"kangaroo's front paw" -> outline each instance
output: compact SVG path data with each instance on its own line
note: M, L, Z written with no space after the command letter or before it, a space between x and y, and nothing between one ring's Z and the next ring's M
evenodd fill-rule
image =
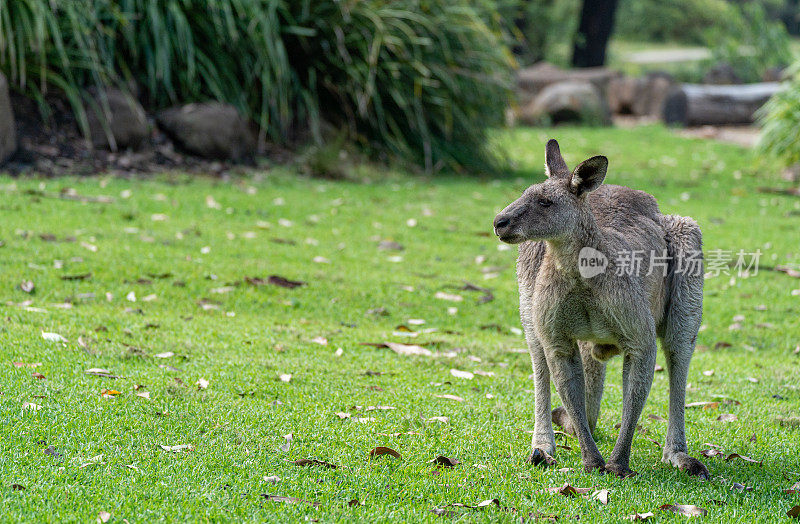
M540 465L546 468L557 464L557 460L546 451L540 448L534 448L531 455L528 459L528 463L532 463L535 467Z
M698 477L699 479L706 480L710 479L710 475L708 470L704 464L697 459L683 452L675 452L664 456L664 461L669 463L680 470L686 472L688 475Z
M613 474L619 477L624 478L631 477L637 475L637 472L633 471L629 467L613 463L607 463L605 466L605 471L608 473Z
M560 406L553 410L551 414L552 422L558 426L561 427L564 432L572 435L576 435L576 432L568 415L564 407Z

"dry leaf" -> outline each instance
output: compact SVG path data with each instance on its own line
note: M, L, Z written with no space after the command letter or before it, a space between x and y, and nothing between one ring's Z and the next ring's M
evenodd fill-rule
M431 356L434 354L429 350L417 345L409 345L390 342L384 343L361 343L360 345L374 346L380 348L387 348L400 355L407 356L411 356L415 355L422 356Z
M462 463L458 460L440 455L431 461L431 463L447 467L452 467Z
M435 416L427 419L428 422L436 422L445 423L445 424L449 423L449 418L444 416Z
M35 289L35 285L32 281L29 280L21 282L19 286L22 291L26 293L33 293Z
M43 339L47 341L54 342L67 342L67 338L66 340L62 335L56 333L42 332L41 334Z
M100 511L97 517L97 523L99 524L103 524L109 521L112 515L109 512L105 511Z
M749 457L741 455L737 453L732 453L725 457L725 461L730 461L737 458L744 461L761 465L763 464L763 461L758 461Z
M266 494L261 494L267 501L284 502L293 504L300 503L306 503L316 507L320 505L318 502L313 502L293 497L278 496Z
M27 489L22 485L17 483L13 483L10 487L11 487L13 491L21 491Z
M156 358L160 358L163 359L173 357L174 353L170 351L165 352L152 355Z
M474 374L468 371L463 371L455 369L450 369L450 374L456 378L460 378L472 380L474 378Z
M282 479L278 476L264 476L263 479L266 482L272 483L276 483L280 481Z
M150 392L146 391L142 392L136 393L136 396L142 398L149 400L150 400Z
M455 302L459 302L463 301L463 297L459 295L455 294L451 294L439 291L435 293L434 297L438 299L450 301Z
M722 414L717 417L716 421L726 422L730 422L738 420L737 416L733 414Z
M672 512L683 515L688 516L705 516L708 511L695 505L665 504L659 507L659 509Z
M460 402L464 402L465 400L464 398L454 395L449 394L446 394L442 395L435 395L436 397L455 401Z
M369 453L370 457L373 457L385 455L389 455L396 458L401 458L401 454L391 448L382 446L379 446L372 449Z
M176 453L182 451L187 450L185 451L190 451L195 449L192 444L183 444L179 445L175 445L171 446L164 445L160 445L161 449L167 451Z
M625 517L626 520L630 520L634 521L641 520L645 520L649 518L654 516L654 513L650 512L645 512L647 513L638 513Z
M293 433L290 433L282 437L285 439L285 443L280 446L279 449L284 452L288 452L290 450L292 442L293 442Z
M46 376L41 373L37 372L33 372L31 376L34 378L41 380L47 379L46 378Z
M279 375L279 380L282 382L286 383L290 382L292 378L292 374L283 374Z
M322 337L315 337L315 338L311 341L320 345L326 346L328 345L328 341L326 338Z
M596 499L605 505L608 504L610 491L607 489L602 489L596 491L592 493L591 498Z
M198 386L198 389L207 389L210 383L209 381L203 378L201 378L194 384Z
M43 407L39 405L34 403L28 402L23 402L22 407L22 409L27 409L33 411L37 411Z
M335 469L340 466L326 462L314 459L299 459L292 462L294 464L301 467L320 466L326 468Z
M342 412L336 412L335 415L341 419L343 420L351 417L351 415L350 413Z
M110 389L102 389L101 392L101 397L104 398L113 398L118 395L122 393L121 392L116 390Z
M101 368L90 368L84 372L89 375L98 376L102 377L116 379L120 377L114 375L108 370Z
M796 505L789 510L787 512L787 516L795 518L800 518L800 505Z

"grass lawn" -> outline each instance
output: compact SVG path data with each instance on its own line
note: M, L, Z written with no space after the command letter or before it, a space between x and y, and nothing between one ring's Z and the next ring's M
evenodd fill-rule
M686 409L689 447L695 457L712 443L726 454L704 459L714 479L703 483L660 463L668 396L666 372L657 374L634 444L632 467L640 473L629 480L583 473L576 441L562 438L557 470L527 466L534 409L530 363L519 328L514 249L502 245L490 234L493 215L542 175L544 139L557 136L570 166L598 152L611 158L607 181L645 190L658 197L662 211L693 216L703 228L706 250L762 251L761 265L800 264L800 198L759 193L756 187L781 185L774 166L756 162L751 153L735 146L680 138L657 126L627 130L590 129L514 130L497 137L519 169L515 174L498 178L414 177L401 173L361 172L369 181L337 182L304 179L284 168L230 181L175 176L144 180L101 178L48 180L0 178L2 247L0 353L0 522L92 521L105 510L113 521L410 521L446 519L516 521L529 515L579 516L581 522L602 522L652 510L657 521L682 521L685 517L657 509L664 504L694 504L707 509L709 522L769 522L781 520L800 497L783 493L800 475L800 279L766 269L749 278L717 277L706 280L704 322L689 377L688 402L719 401L718 407ZM596 439L605 457L612 449L621 412L620 359L612 360ZM609 503L543 491L567 483L578 488L610 489ZM406 356L362 342L417 344L433 352L431 356ZM292 289L251 280L272 275L308 283ZM111 204L58 198L71 187L79 196L111 195ZM336 469L295 466L298 459L316 459L340 466ZM403 458L368 456L375 446L390 446ZM438 454L461 461L452 469L429 464ZM481 304L485 293L460 289L466 282L490 289L494 299ZM496 498L502 507L458 508ZM379 249L380 240L401 243L403 251ZM90 368L104 368L118 379L86 374ZM764 463L723 458L733 451ZM308 503L270 500L262 494L297 498ZM476 373L472 380L451 375L451 369ZM44 339L42 332L61 335L66 341ZM31 294L19 289L28 280L36 286ZM735 422L717 421L721 414L735 414ZM161 446L192 445L172 452ZM737 481L752 491L731 490Z

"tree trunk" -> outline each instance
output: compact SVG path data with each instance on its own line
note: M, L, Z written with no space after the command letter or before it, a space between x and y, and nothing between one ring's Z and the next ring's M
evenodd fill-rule
M617 0L583 0L580 22L575 39L572 61L573 67L595 67L604 65L606 56L606 47L613 30L614 16L617 5Z
M778 82L736 85L705 85L685 84L675 89L667 98L663 108L663 119L665 123L682 125L686 126L748 124L753 123L755 119L755 112L773 95L781 88Z

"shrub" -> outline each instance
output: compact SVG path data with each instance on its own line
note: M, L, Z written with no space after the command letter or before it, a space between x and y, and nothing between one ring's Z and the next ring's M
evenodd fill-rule
M722 0L621 0L616 13L616 35L638 41L681 42L691 44L705 44L705 33L709 28L718 27L726 31L732 26L741 15L734 5Z
M800 126L800 62L793 64L789 71L790 76L783 89L771 97L759 111L759 120L762 126L762 130L759 142L759 151L779 159L785 166L789 166L800 163L800 136L797 131Z
M0 67L14 83L45 107L45 94L51 86L66 94L86 132L83 94L89 85L129 87L133 83L142 90L145 103L153 109L174 103L213 99L234 104L261 126L262 136L284 144L310 137L322 142L323 121L348 130L349 136L375 155L402 157L431 171L441 168L481 168L493 159L485 146L485 128L501 123L509 93L511 57L496 32L485 23L493 3L455 0L79 0L54 4L47 0L0 0Z

